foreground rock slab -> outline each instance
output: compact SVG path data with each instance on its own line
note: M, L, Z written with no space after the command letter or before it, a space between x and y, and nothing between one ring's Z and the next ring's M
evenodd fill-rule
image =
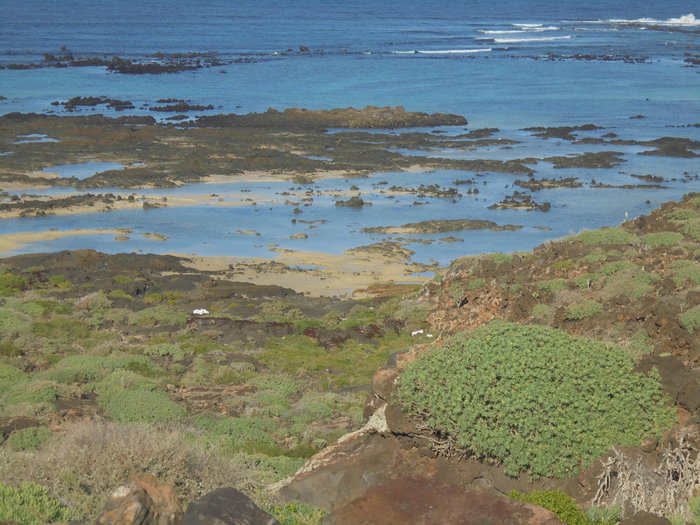
M182 525L279 525L278 521L273 517L260 509L252 500L242 493L232 488L221 488L209 493L189 506L182 521Z
M181 513L177 497L171 487L159 481L154 477L148 474L142 474L135 477L128 483L119 487L111 494L95 524L100 525L177 525L181 523Z
M370 488L364 495L332 513L324 522L328 525L354 525L361 524L386 525L403 524L440 525L444 524L465 525L557 525L561 523L550 511L534 506L491 495L480 491L470 490L454 485L439 484L429 480L417 478L399 478L384 484Z

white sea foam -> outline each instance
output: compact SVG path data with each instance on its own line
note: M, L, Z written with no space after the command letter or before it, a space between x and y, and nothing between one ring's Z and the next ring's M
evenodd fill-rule
M694 14L691 13L677 18L670 18L665 20L661 20L650 18L628 19L613 19L606 21L613 24L626 25L651 26L688 27L700 27L700 19L696 18Z
M572 38L569 34L564 36L544 37L520 38L497 38L493 39L494 43L505 44L519 43L542 42L548 42L552 41L567 40Z
M472 54L474 53L489 52L493 50L490 48L477 48L475 49L458 49L436 50L423 50L401 51L393 51L392 54L456 54Z
M510 24L515 27L526 28L538 28L543 26L543 24L522 23L512 23L514 24Z
M523 28L512 30L479 30L480 33L485 34L495 35L506 34L519 34L536 33L550 31L559 31L561 28L554 26L540 26L542 27Z

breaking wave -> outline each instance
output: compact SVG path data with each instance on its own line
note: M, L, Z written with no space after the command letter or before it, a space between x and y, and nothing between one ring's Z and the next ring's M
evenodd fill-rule
M696 18L694 14L692 13L676 18L670 18L665 20L661 20L650 18L628 19L613 19L606 21L609 23L621 25L648 26L688 27L700 27L700 19Z
M533 23L533 27L520 27L519 29L503 30L480 30L477 32L484 34L496 35L503 34L518 34L535 33L551 31L559 31L561 28L554 26L545 26L539 25L535 26ZM516 23L511 25L519 27Z
M537 42L548 42L552 41L567 40L572 38L569 34L564 36L543 37L517 38L494 38L493 41L494 43L505 44L522 43Z
M392 54L401 54L399 55L408 54L425 54L434 55L463 54L471 54L475 53L488 52L492 51L492 48L478 48L474 49L458 49L436 50L422 50L400 51L392 51Z

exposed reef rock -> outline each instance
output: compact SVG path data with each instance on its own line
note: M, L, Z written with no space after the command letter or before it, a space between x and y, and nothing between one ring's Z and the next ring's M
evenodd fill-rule
M570 178L550 179L540 179L516 180L513 184L532 191L538 191L544 189L558 188L562 187L567 188L576 188L584 186L579 180L574 177L568 177Z
M500 225L494 222L485 220L463 219L457 219L453 220L431 220L414 223L409 223L399 226L373 227L362 228L362 231L366 233L395 234L441 233L455 231L487 229L493 231L513 231L521 229L523 226L515 225Z
M531 211L538 211L547 212L551 209L551 205L549 202L539 203L534 200L531 195L521 192L516 191L510 196L505 198L500 202L489 206L489 209L507 209Z
M191 125L211 127L242 126L268 127L281 129L288 128L309 128L313 129L332 128L376 128L391 129L412 127L459 126L467 125L467 120L460 115L438 113L432 114L406 111L403 107L384 107L368 106L363 109L357 109L351 108L314 111L296 108L292 108L281 111L270 109L264 113L253 113L246 115L218 115L201 117Z
M553 163L555 169L572 168L611 168L625 162L621 152L609 151L593 153L589 152L567 156L555 156L544 158L544 161Z
M0 182L58 186L97 187L168 187L202 180L211 176L234 178L244 172L266 172L273 176L305 183L313 182L316 173L336 172L338 176L354 176L379 171L403 170L415 167L489 171L513 173L532 173L531 169L516 161L464 160L400 154L395 150L412 150L428 141L434 147L451 138L427 133L378 133L359 141L355 131L326 132L327 128L351 128L358 127L389 128L444 125L463 125L467 120L457 115L410 113L401 108L369 108L314 111L294 109L245 115L221 115L201 117L194 122L158 123L151 116L130 116L110 118L99 115L77 117L11 113L0 117L0 145L12 154L0 157ZM81 163L87 159L122 163L130 168L104 171L79 181L42 175L41 170L55 165ZM180 100L162 99L162 111L205 110L210 106L193 105ZM72 107L88 107L111 104L109 99L76 97L65 103ZM22 143L18 138L39 131L57 141Z

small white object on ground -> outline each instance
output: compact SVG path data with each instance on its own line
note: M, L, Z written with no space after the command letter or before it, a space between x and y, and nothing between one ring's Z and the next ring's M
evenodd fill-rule
M200 316L207 315L210 313L209 311L203 308L199 308L201 309L197 309L193 310L193 314L196 315Z
M412 331L411 334L413 336L419 335L424 333L424 331L423 329L419 329L419 330Z

